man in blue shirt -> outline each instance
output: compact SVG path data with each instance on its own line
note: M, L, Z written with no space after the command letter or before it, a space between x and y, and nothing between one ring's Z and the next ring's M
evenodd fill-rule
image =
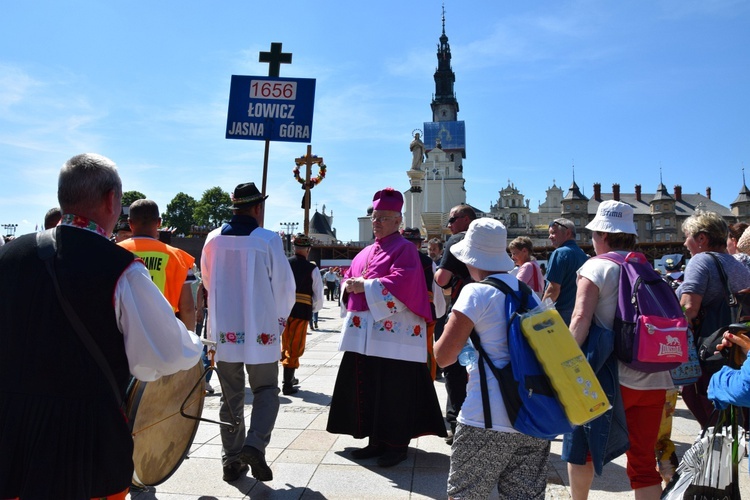
M567 325L569 325L574 307L577 289L577 277L576 272L588 257L578 246L575 241L575 225L570 219L558 218L549 224L549 238L556 250L552 254L548 262L548 270L546 276L547 285L543 296L543 300L549 297L555 303L555 307Z

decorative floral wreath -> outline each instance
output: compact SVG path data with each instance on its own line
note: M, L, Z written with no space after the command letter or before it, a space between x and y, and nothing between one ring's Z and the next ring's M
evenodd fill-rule
M309 183L306 184L305 180L300 176L300 166L304 164L304 162L298 162L296 166L293 171L294 177L302 186L300 187L303 189L309 188L311 189L324 180L327 171L327 167L322 161L319 165L319 169L318 174L316 177L310 179ZM317 158L317 156L313 156L313 158Z

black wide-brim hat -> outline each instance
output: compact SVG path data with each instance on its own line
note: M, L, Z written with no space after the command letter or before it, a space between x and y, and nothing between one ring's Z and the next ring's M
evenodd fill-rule
M240 208L254 205L260 203L269 197L267 195L263 196L253 182L240 184L238 185L230 196L233 208Z
M299 247L310 247L312 246L312 242L310 238L302 233L298 233L294 238L293 242L294 246Z

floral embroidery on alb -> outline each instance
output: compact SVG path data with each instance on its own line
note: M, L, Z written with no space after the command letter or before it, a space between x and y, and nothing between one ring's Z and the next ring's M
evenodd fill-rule
M383 331L393 333L397 330L399 325L398 323L391 320L384 320L381 327L378 331Z
M258 344L265 345L273 344L275 341L277 336L272 334L264 333L262 333L257 336L256 340Z
M245 332L240 331L238 332L219 332L219 342L223 344L229 343L230 344L244 344L245 340Z
M383 288L381 292L382 296L382 300L386 303L386 307L389 309L392 314L399 312L395 302L394 297L386 288Z

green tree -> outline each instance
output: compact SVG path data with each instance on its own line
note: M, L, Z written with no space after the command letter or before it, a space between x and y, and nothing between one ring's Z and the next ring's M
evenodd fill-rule
M196 224L215 228L229 220L232 216L231 201L229 194L218 187L214 187L205 191L200 200L196 205L194 213L194 219Z
M175 227L178 234L189 234L191 230L191 226L195 223L194 218L194 214L197 202L193 197L182 192L179 192L166 207L166 211L162 215L162 225L165 227Z
M127 191L123 193L122 200L122 206L127 207L131 205L135 201L139 199L147 199L146 195L140 192L136 191Z

